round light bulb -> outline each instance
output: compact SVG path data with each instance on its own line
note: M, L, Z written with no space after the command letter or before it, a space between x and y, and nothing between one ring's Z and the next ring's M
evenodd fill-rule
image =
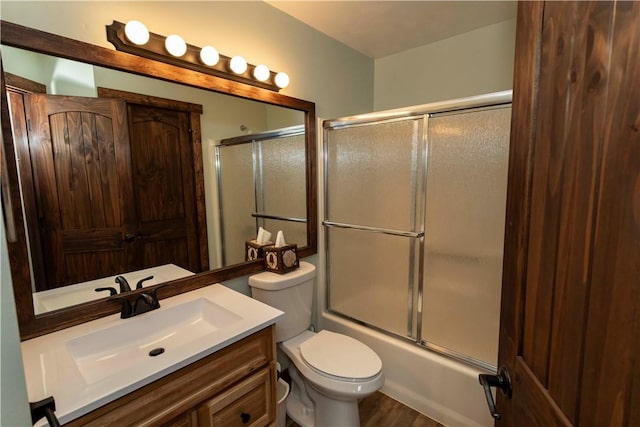
M206 46L201 49L200 56L201 61L206 65L213 66L217 64L219 60L219 53L214 47L210 46Z
M243 74L247 69L247 63L245 59L243 57L239 56L235 56L231 58L230 63L229 65L232 71L237 74Z
M282 89L288 86L290 81L289 77L286 73L282 72L279 72L275 77L275 82L278 87Z
M168 36L165 41L165 46L168 52L172 55L176 57L181 57L186 53L187 47L185 41L178 35L173 34Z
M267 80L270 76L270 71L268 67L262 64L259 65L254 68L253 72L253 76L259 81L263 82Z
M149 39L149 32L145 25L139 21L133 20L128 22L125 26L125 34L128 40L137 45L143 45L147 43Z

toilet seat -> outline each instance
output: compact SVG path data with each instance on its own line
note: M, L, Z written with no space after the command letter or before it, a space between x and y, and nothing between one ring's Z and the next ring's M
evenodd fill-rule
M356 381L369 379L379 374L382 368L382 361L375 352L363 343L348 336L329 331L323 330L300 344L299 350L303 360L307 365L321 374Z

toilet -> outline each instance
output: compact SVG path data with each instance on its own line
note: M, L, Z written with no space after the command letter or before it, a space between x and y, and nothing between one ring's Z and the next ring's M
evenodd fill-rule
M324 330L317 332L310 332L315 266L306 262L300 262L300 268L285 274L265 272L249 277L249 284L253 298L283 311L285 315L276 324L276 340L279 348L290 360L289 372L292 380L291 392L287 401L287 415L302 427L359 427L358 400L377 391L384 383L381 360L374 351L356 339L340 334Z

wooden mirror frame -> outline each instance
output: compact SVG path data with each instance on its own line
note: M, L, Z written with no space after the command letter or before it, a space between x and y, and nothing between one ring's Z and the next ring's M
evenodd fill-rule
M0 20L0 42L5 45L107 68L162 80L302 111L305 115L307 244L297 250L301 258L317 253L317 223L316 132L315 104L274 92L199 72L109 49ZM28 259L28 255L12 133L9 118L4 76L2 71L1 91L2 127L2 195L16 308L21 338L24 340L116 313L120 310L119 305L105 299L92 301L71 307L45 313L36 316L34 312L29 264L23 261ZM163 299L215 283L246 275L264 269L263 260L231 265L174 281L159 294ZM132 296L143 291L133 291Z

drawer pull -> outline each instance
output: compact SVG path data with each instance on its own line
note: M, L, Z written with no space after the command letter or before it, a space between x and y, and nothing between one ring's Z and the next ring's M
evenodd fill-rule
M240 416L243 424L247 424L250 420L251 416L249 413L242 412Z

